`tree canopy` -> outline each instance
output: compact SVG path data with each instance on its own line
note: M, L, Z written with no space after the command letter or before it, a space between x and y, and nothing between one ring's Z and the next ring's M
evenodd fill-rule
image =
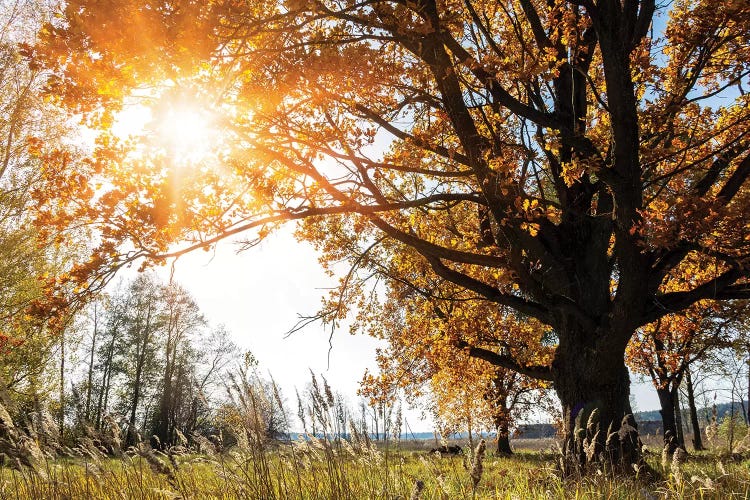
M508 355L495 357L496 364L552 381L564 408L568 454L585 460L574 429L595 410L603 428L617 429L630 410L625 348L636 329L704 299L723 301L750 297L747 268L750 253L748 124L750 101L744 90L750 70L750 7L742 1L679 0L664 8L652 0L373 1L330 0L238 1L71 0L60 19L44 28L41 44L28 50L31 58L55 71L48 90L104 131L91 158L73 174L59 173L60 157L52 157L43 170L57 197L40 196L40 226L64 227L84 221L100 228L100 245L91 259L68 276L94 290L114 268L142 257L158 261L252 230L250 245L284 222L303 220L297 236L318 243L326 262L344 259L387 280L389 300L397 301L403 283L442 302L462 301L510 309L550 327L557 339L552 364L532 367ZM133 97L175 107L188 100L205 107L220 137L201 159L180 159L158 144L140 148L110 131L118 110ZM638 459L632 426L623 424L617 447L604 431L598 439L612 459L627 463ZM364 281L344 278L340 297L369 297ZM348 307L339 300L331 314L343 314Z

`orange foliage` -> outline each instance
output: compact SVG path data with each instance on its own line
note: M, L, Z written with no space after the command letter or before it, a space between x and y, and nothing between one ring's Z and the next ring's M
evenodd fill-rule
M297 236L317 243L326 265L346 259L353 267L320 315L334 323L356 307L374 334L390 338L396 330L379 328L367 309L381 290L366 283L369 276L388 280L385 305L399 304L419 355L462 341L472 356L553 382L564 407L570 437L575 409L600 400L604 428L629 412L623 353L637 329L705 300L725 301L750 297L747 269L750 257L750 154L750 96L744 92L749 69L750 9L745 1L680 0L671 7L663 34L651 31L654 12L665 9L652 1L425 1L408 2L329 0L175 2L75 0L67 4L63 18L45 29L30 56L55 71L49 90L103 131L93 157L80 164L77 176L57 177L54 166L65 157L50 157L47 180L56 197L39 197L40 225L92 224L101 236L93 258L70 276L88 290L115 268L146 256L154 263L252 229L260 240L281 223L303 220ZM106 132L124 97L155 86L154 97L187 90L221 114L223 140L211 162L179 170L162 154L140 150ZM496 343L502 336L496 319L510 308L550 328L559 342L541 342L535 325L510 328L536 349ZM553 344L553 363L542 347ZM432 300L409 300L412 293Z

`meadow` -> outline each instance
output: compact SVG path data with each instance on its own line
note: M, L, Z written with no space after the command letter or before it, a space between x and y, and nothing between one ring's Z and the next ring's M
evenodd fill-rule
M658 452L647 452L648 464L663 475L661 479L648 481L640 477L616 478L603 474L562 478L554 466L559 454L551 447L536 451L518 449L513 456L498 456L479 443L473 451L465 445L465 455L443 456L429 451L433 441L376 443L366 437L354 436L349 441L322 439L309 436L290 442L242 440L227 450L219 453L215 444L203 438L193 450L178 446L158 453L143 445L132 448L118 457L107 456L91 443L65 450L69 457L52 459L40 456L28 466L0 468L0 498L73 499L221 499L245 498L260 499L290 498L313 499L496 499L605 498L609 499L714 498L750 498L750 460L707 452L664 461Z

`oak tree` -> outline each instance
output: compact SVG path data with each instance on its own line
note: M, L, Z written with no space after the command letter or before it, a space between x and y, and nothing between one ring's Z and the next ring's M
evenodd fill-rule
M747 266L750 249L748 123L750 109L744 89L750 69L750 7L743 1L681 0L663 8L653 0L511 0L493 3L479 0L391 0L182 1L130 0L125 2L70 0L60 20L46 28L33 56L57 72L49 89L105 129L125 97L203 102L221 135L211 156L187 164L161 150L132 152L112 134L102 136L93 158L73 177L58 174L50 162L46 179L62 197L87 198L84 204L61 198L40 208L41 218L50 225L88 219L102 229L99 251L70 276L90 288L98 285L95 276L140 257L162 260L252 229L260 239L284 221L309 220L298 236L320 243L326 259L347 258L364 267L374 246L396 262L404 252L417 252L422 263L418 271L461 288L467 300L513 309L552 328L557 340L551 366L530 365L506 355L493 357L495 364L552 382L564 409L567 454L583 460L575 428L596 410L601 429L621 430L618 440L599 432L597 457L615 461L628 471L639 454L630 405L625 348L637 329L706 298L718 301L749 297ZM672 276L690 275L677 290L664 286ZM96 190L83 188L99 177L106 180Z

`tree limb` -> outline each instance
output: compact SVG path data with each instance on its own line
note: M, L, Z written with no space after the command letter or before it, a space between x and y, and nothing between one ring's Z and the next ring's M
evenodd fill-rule
M496 366L502 367L538 380L553 381L551 368L547 366L526 366L519 363L514 359L507 355L502 355L486 349L473 346L462 340L455 342L458 348L466 350L469 356L484 360Z

